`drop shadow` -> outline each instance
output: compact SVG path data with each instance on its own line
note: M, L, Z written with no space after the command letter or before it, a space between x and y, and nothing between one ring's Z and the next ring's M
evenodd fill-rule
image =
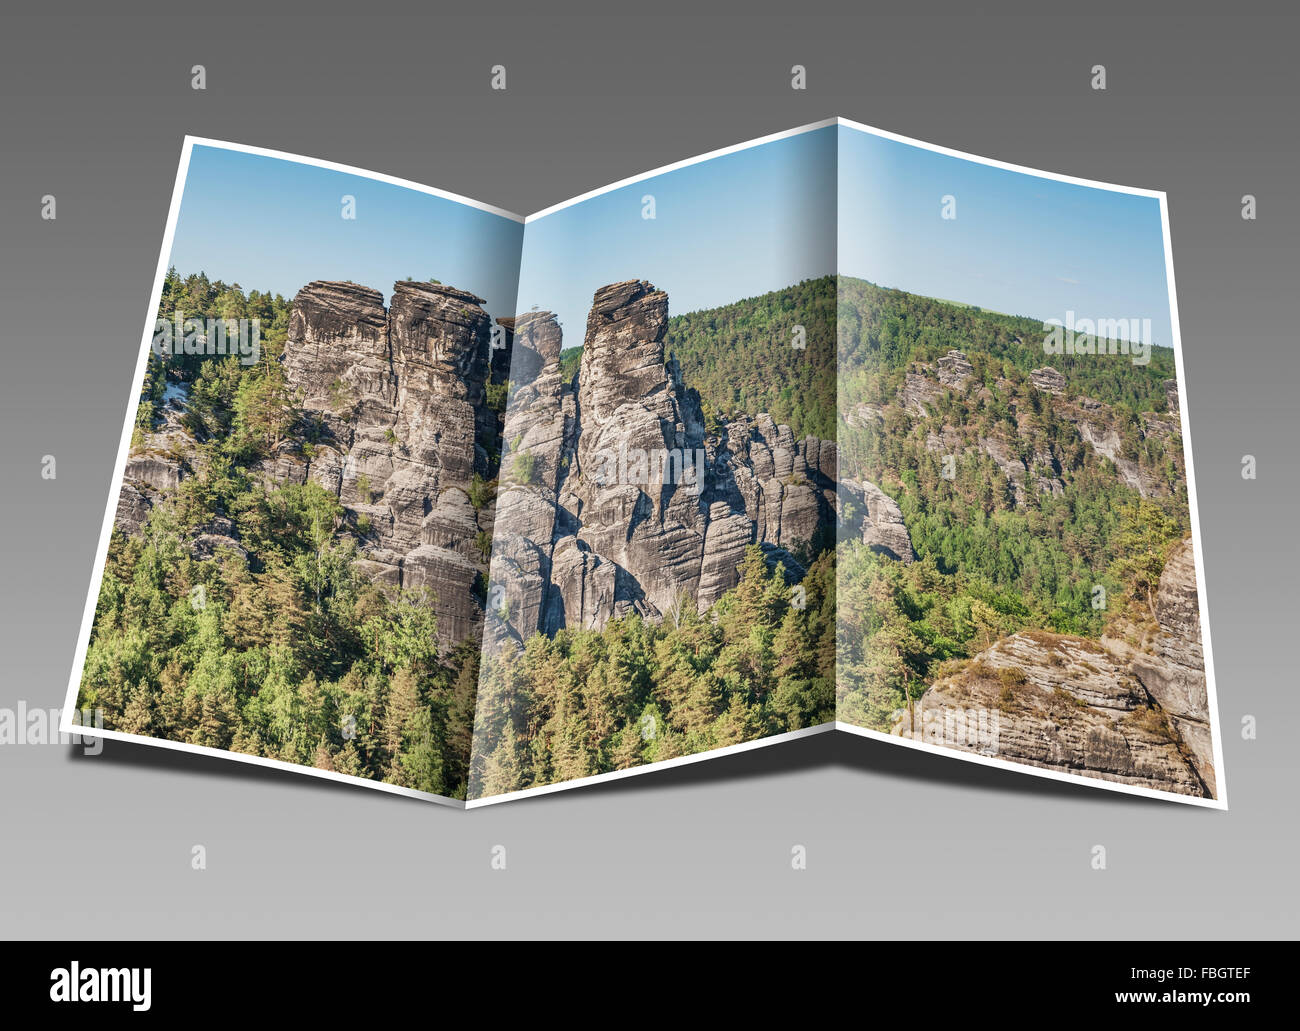
M965 761L958 756L933 754L835 731L661 770L649 769L637 775L538 796L520 798L505 804L554 805L584 795L673 790L745 780L761 780L814 770L843 770L858 776L877 776L910 784L926 784L968 792L1066 799L1096 805L1181 805L1177 801L1110 792L1086 782L1070 783ZM69 762L101 762L174 776L221 777L251 783L289 785L301 790L328 791L343 790L376 794L367 784L320 779L291 770L266 767L203 753L187 752L140 743L103 739L99 755L87 755L80 745L68 749ZM419 802L423 799L388 795L392 800Z
M422 803L427 800L375 790L364 782L337 781L303 774L294 769L281 769L205 753L182 751L141 742L100 739L97 743L103 748L98 754L87 754L83 746L73 745L68 750L68 761L75 763L105 763L125 768L145 770L171 776L208 778L215 777L244 782L294 787L300 790L360 792L372 797L377 794L397 801Z
M1069 783L967 761L956 755L934 754L836 731L716 758L684 766L588 786L586 792L635 792L774 777L816 769L842 769L858 775L881 776L911 784L921 783L975 792L1069 799L1094 804L1137 806L1156 804L1181 805L1175 801L1106 791L1087 782Z

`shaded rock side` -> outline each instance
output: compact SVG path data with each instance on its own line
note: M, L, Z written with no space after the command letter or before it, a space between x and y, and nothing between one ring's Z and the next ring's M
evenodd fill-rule
M339 498L354 522L364 515L370 529L360 536L364 570L376 581L433 592L440 642L444 648L481 632L482 610L475 589L488 570L477 537L491 530L489 513L476 513L468 498L473 475L488 472L487 450L495 436L496 416L485 403L490 370L490 319L474 295L438 283L396 282L387 310L380 292L351 283L313 282L296 295L284 355L285 373L305 412L320 423L321 438L308 460L297 454L275 457L263 466L270 480L310 477Z
M1176 546L1166 560L1154 604L1158 624L1139 626L1127 620L1119 620L1102 640L1109 649L1124 657L1150 697L1162 708L1184 742L1192 762L1212 796L1216 790L1212 731L1192 540L1188 538Z
M561 331L551 312L531 312L518 318L511 368L512 389L503 434L506 444L490 584L494 594L507 599L505 621L494 621L492 648L506 638L523 641L536 632L552 633L565 626L602 627L609 619L635 611L655 620L689 602L702 611L737 583L744 548L757 541L797 576L804 572L796 559L830 522L834 509L835 444L811 438L796 441L790 429L765 415L731 420L720 434L707 436L698 395L684 383L677 361L664 353L669 297L643 280L602 287L593 297L578 375L571 384L560 381Z
M844 479L838 483L838 500L840 507L840 537L858 537L873 550L887 557L907 563L913 562L916 556L899 505L876 485L868 481Z

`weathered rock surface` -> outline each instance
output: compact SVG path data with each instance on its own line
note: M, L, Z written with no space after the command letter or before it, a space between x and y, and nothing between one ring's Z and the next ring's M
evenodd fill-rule
M1063 393L1067 385L1065 377L1060 371L1050 366L1031 370L1030 377L1033 384L1038 390L1055 395Z
M937 375L940 383L947 387L954 389L960 389L975 371L965 353L956 349L952 349L936 361Z
M930 686L912 708L899 712L892 733L1036 767L1180 794L1202 796L1210 793L1170 715L1150 697L1128 663L1097 643L1083 638L1026 630L993 644L958 672Z
M1154 604L1156 624L1139 625L1127 619L1118 619L1100 641L1028 630L998 641L959 672L930 686L911 712L899 713L892 732L1018 762L1172 792L1215 797L1216 777L1192 543L1188 538L1168 555Z
M140 532L152 509L152 501L147 493L129 480L124 480L119 495L115 516L115 526L130 537Z
M916 559L899 505L877 486L869 482L844 479L839 481L840 537L857 535L860 527L860 539L875 551L888 557L908 563Z
M129 458L124 473L125 479L139 481L161 490L173 489L179 485L183 475L179 461L154 454L145 454Z
M336 495L353 517L365 517L370 527L360 542L367 572L377 581L433 592L440 642L444 647L479 633L483 612L475 589L486 577L487 567L477 535L491 532L490 513L476 512L469 498L472 477L488 473L487 448L495 436L496 414L486 405L486 388L491 372L489 344L491 324L478 296L433 282L396 282L388 308L378 291L351 283L313 282L296 295L283 359L289 385L298 392L303 410L324 428L323 438L307 461L298 454L280 455L264 464L266 476L279 481L309 477Z
M600 628L610 619L635 611L655 620L689 602L702 611L736 584L745 547L758 542L793 575L803 575L798 559L831 523L835 501L836 445L813 438L800 439L766 415L733 419L719 435L707 435L698 395L683 381L677 361L664 353L669 298L646 281L627 281L597 290L589 313L579 373L572 384L560 379L561 331L551 312L529 312L516 324L511 373L513 386L503 435L507 443L491 573L492 591L509 602L494 609L490 646L567 626Z
M906 372L904 381L898 392L897 399L900 406L910 413L920 418L924 418L930 415L929 405L942 394L943 389L938 382L927 375L928 367L914 367Z
M1215 792L1216 779L1208 697L1192 542L1190 537L1174 548L1167 558L1155 600L1156 625L1139 625L1127 620L1116 621L1102 644L1124 658L1151 698L1164 711L1183 742L1193 764L1211 794Z

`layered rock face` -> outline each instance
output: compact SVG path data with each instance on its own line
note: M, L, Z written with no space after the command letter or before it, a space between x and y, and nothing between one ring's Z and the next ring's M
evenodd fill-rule
M597 290L588 318L581 365L574 383L559 381L560 330L552 313L532 312L519 318L510 377L515 385L506 418L502 483L498 499L491 581L493 594L505 604L488 606L494 618L493 644L569 627L601 628L609 619L634 611L656 620L689 603L701 612L737 583L743 549L757 541L794 576L803 575L797 559L831 521L835 503L836 445L813 438L799 439L765 415L731 421L720 434L707 435L698 395L683 382L677 362L664 354L669 297L645 281L627 281Z
M487 567L475 540L480 531L491 531L491 511L475 512L468 493L474 473L487 474L487 445L492 441L496 415L486 406L486 387L490 374L490 320L477 296L434 283L397 282L387 310L379 292L349 283L315 282L303 288L296 297L283 359L289 382L300 393L303 410L319 417L327 432L300 471L339 497L355 519L370 522L362 538L366 572L374 578L406 588L427 588L434 593L440 642L445 646L478 634L482 612L474 594L476 581ZM275 463L269 471L280 479L294 474Z
M1188 538L1175 548L1167 558L1155 600L1156 626L1139 627L1127 621L1118 622L1103 639L1103 645L1127 659L1130 667L1152 699L1163 710L1178 733L1193 764L1211 794L1216 793L1213 745L1192 540Z
M888 557L908 564L916 558L899 505L872 482L841 479L838 485L840 526L839 533L840 539L860 539L873 550Z
M937 375L941 384L952 389L960 389L969 377L973 374L974 370L965 353L956 349L952 349L936 361Z
M900 712L892 732L896 735L992 756L1006 761L1179 794L1205 796L1205 786L1185 754L1180 738L1165 714L1151 704L1131 671L1099 645L1082 638L1026 630L999 642L975 658L964 670L931 686L914 705L912 712Z
M964 669L931 685L909 711L897 714L893 734L995 756L1005 760L1183 794L1215 797L1216 784L1191 539L1181 543L1167 559L1155 605L1159 626L1147 630L1138 644L1130 643L1136 629L1126 621L1100 642L1039 631L1023 631L997 642L974 658Z
M1031 370L1030 381L1060 417L1075 425L1080 440L1097 455L1112 462L1121 480L1145 498L1166 497L1173 492L1169 481L1127 455L1114 408L1090 398L1067 399L1065 375L1052 366ZM927 448L936 453L958 455L977 450L991 457L1009 481L1016 505L1024 506L1031 492L1063 495L1062 463L1049 447L1038 446L1026 457L1019 453L1022 443L1039 439L1029 422L1029 412L1016 412L1017 430L1004 439L982 436L974 440L954 426L940 426L927 432ZM899 406L918 419L932 419L938 411L937 402L945 390L965 391L974 371L963 351L951 350L931 365L918 362L908 369L896 397ZM1141 413L1136 435L1138 444L1152 437L1166 442L1180 435L1176 381L1165 381L1168 414ZM883 420L883 414L870 405L860 405L845 417L850 427ZM1173 448L1170 457L1181 479L1181 448ZM993 396L984 386L977 386L975 397L984 402Z
M473 474L489 475L488 448L494 446L498 416L485 403L490 374L490 320L475 295L434 283L397 282L388 308L379 291L348 282L317 282L304 286L295 298L282 362L289 387L296 395L303 419L256 469L267 485L314 480L339 499L361 548L360 569L375 580L404 588L428 588L434 594L440 642L444 648L481 633L482 609L475 591L488 568L478 542L480 532L491 532L493 513L490 505L477 512L469 499ZM195 444L179 424L179 408L167 408L163 426L129 462L118 510L118 525L127 533L138 532L157 493L176 486L197 459ZM190 549L198 557L209 557L221 548L242 553L233 525L224 518L198 531Z
M694 598L698 588L707 518L700 499L705 483L693 483L696 468L703 469L703 421L698 398L682 384L675 364L665 364L663 340L667 325L668 295L640 281L607 286L596 293L589 316L577 392L578 431L572 469L563 487L562 504L579 522L577 537L583 548L612 563L626 575L616 578L615 602L652 616L667 612L684 596Z
M1033 384L1038 390L1058 396L1064 392L1067 384L1064 375L1058 370L1053 367L1048 366L1042 368L1031 370L1030 377Z

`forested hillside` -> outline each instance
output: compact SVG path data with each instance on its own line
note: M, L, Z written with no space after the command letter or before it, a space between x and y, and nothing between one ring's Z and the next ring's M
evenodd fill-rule
M214 355L150 356L82 685L81 704L103 709L107 728L273 758L453 797L474 797L666 759L829 721L834 709L834 554L792 549L828 517L834 487L819 468L816 442L799 445L785 483L747 471L789 445L789 431L769 421L712 427L708 461L727 446L735 460L719 468L706 505L728 528L699 566L713 580L705 605L688 596L650 606L658 561L643 570L622 555L612 604L588 630L571 611L557 631L527 633L523 648L481 661L473 616L482 613L489 579L465 561L492 549L494 508L495 447L476 447L475 426L490 418L490 390L472 422L455 424L454 398L476 395L474 354L487 352L486 324L466 296L439 285L400 282L388 311L376 291L346 283L309 283L293 302L174 271L166 277L160 317L259 319L263 325L256 362ZM465 346L454 382L427 379L421 365L389 382L385 371L407 345L419 363L430 331ZM622 397L624 368L642 366L613 346L582 388ZM791 413L808 409L796 394L811 345L789 353ZM564 426L557 334L554 364L537 383L556 382L547 417ZM574 553L592 580L573 597L596 597L612 569ZM560 473L568 464L538 446L524 454L542 476ZM767 338L795 316L774 303L760 321ZM747 507L765 514L773 541L758 547ZM469 627L445 645L438 605ZM688 336L695 354L712 352L700 324ZM631 531L617 523L591 526L618 541ZM683 409L681 421L703 434L703 413ZM433 430L427 459L418 450L417 426ZM682 518L699 519L699 506L680 492ZM662 338L642 341L664 371ZM635 573L641 579L633 605L620 595ZM477 697L478 765L469 769ZM523 505L530 523L555 507ZM673 392L688 406L696 396L679 383ZM758 408L758 387L737 396ZM649 292L646 303L667 307L666 296ZM446 597L472 590L467 607ZM821 310L822 349L831 339ZM722 319L754 320L738 309ZM538 539L551 548L550 522ZM781 504L787 493L810 504ZM419 421L403 414L418 403Z
M840 278L827 277L709 311L665 318L668 296L639 280L597 292L598 331L587 349L564 350L552 314L530 313L503 428L487 357L489 320L471 296L437 283L398 282L390 309L377 291L347 283L309 283L290 306L282 298L170 272L159 315L261 320L258 361L216 356L150 357L82 684L81 705L104 709L105 727L281 759L453 797L480 797L649 763L839 719L877 730L915 732L899 718L932 700L993 692L1006 719L1030 719L1033 682L1057 683L1051 718L1089 742L1112 726L1068 688L1112 668L1118 707L1133 707L1122 749L1148 758L1130 781L1209 791L1202 717L1155 704L1198 675L1187 495L1172 351L1155 348L1147 366L1116 356L1044 356L1042 324ZM591 447L665 447L664 426L702 456L704 495L645 483L657 503L628 525L608 499L626 488L587 477ZM499 439L534 471L495 498ZM504 585L494 647L476 646L490 585ZM429 364L428 334L447 341L447 365ZM839 507L839 548L806 547L827 539ZM804 347L790 347L794 326L805 327ZM1048 672L1019 667L1036 655ZM1022 740L1043 740L1030 720Z
M360 472L346 484L348 504L307 473L344 430L334 417L306 409L302 389L291 381L284 360L290 306L283 298L171 270L165 279L159 318L259 318L260 352L255 365L216 355L148 356L128 471L100 590L79 704L102 709L109 729L243 752L451 796L465 793L479 655L477 638L441 654L433 588L404 589L375 579L360 550L373 531L366 505L382 488ZM340 407L356 403L339 386Z
M835 585L833 553L822 554L801 582L804 592L797 606L781 570L768 567L761 549L752 545L744 554L739 583L702 616L690 601L661 621L650 622L635 614L611 621L601 631L567 628L550 638L537 633L521 651L508 650L484 661L476 726L472 798L612 771L742 743L768 735L818 725L834 719Z
M1126 424L1132 424L1137 412L1166 410L1165 382L1175 377L1173 348L1154 345L1147 364L1137 364L1125 356L1045 355L1043 350L1044 328L1040 319L1011 316L882 287L854 277L839 277L836 323L841 384L845 402L886 402L895 396L910 362L933 362L950 349L960 349L977 367L980 381L987 386L1002 376L1019 383L1035 368L1050 364L1065 376L1070 395L1090 397L1120 408ZM1023 376L1010 377L1013 368Z
M699 393L706 422L711 429L736 416L768 413L776 423L789 425L796 439L808 435L826 439L835 439L836 374L834 350L835 276L826 276L717 308L670 316L665 341L666 352L679 360L684 381ZM560 369L566 381L576 372L583 348L565 348ZM803 326L802 338L795 338L795 326Z
M1123 355L1044 355L1042 323L948 303L842 278L838 312L841 398L840 475L875 482L897 502L916 560L897 562L857 539L843 538L839 558L839 719L880 730L897 728L899 713L921 698L929 685L962 672L970 659L1017 633L1050 631L1083 645L1112 635L1140 654L1159 633L1156 596L1167 558L1191 533L1172 351L1155 347L1146 366ZM1017 712L1025 672L1012 666L1001 674L1004 717ZM1067 693L1073 674L1061 668L1055 682Z

